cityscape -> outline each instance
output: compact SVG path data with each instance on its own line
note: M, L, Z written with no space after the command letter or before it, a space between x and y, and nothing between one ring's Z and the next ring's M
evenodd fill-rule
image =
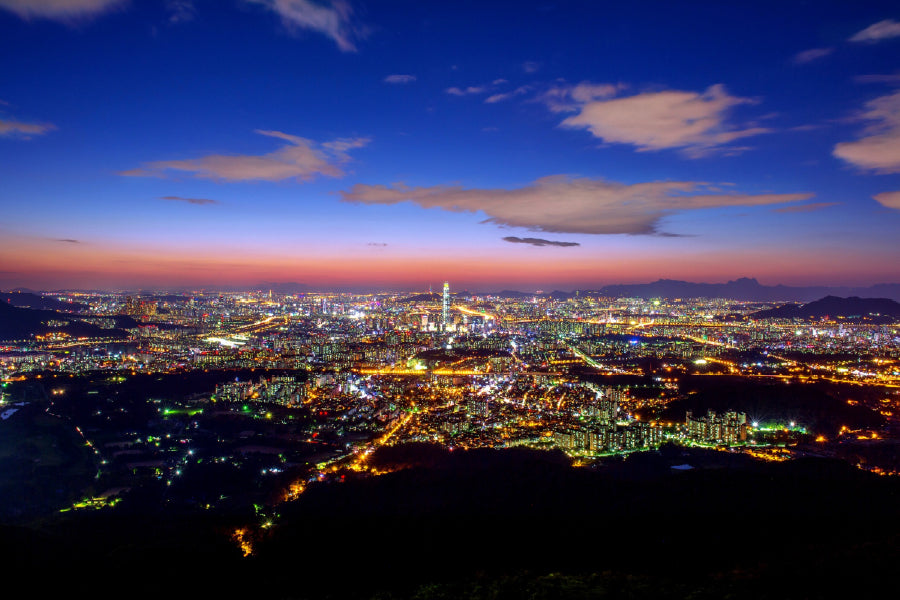
M33 517L54 509L58 514L149 509L228 514L252 505L254 514L232 529L230 539L246 558L268 531L278 530L282 510L308 490L413 468L433 453L515 448L562 454L575 468L607 470L624 459L626 469L639 455L653 456L672 473L803 459L839 460L862 472L890 478L900 475L900 302L880 301L887 311L862 313L851 301L827 306L833 315L802 318L773 315L772 303L714 298L671 299L603 296L588 292L470 294L454 291L447 281L437 291L417 294L277 293L272 291L126 295L114 293L5 293L6 322L35 323L37 329L26 337L1 342L2 421L23 426L18 437L8 435L5 445L39 451L31 487L18 491L8 474L4 489L6 518ZM82 454L62 458L67 426ZM823 302L778 304L811 309Z
M397 600L826 598L867 597L893 590L900 540L900 17L895 3L720 2L435 2L338 0L0 0L0 440L0 566L39 595Z

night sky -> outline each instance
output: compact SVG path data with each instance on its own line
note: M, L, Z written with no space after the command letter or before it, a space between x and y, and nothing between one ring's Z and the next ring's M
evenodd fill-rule
M210 287L293 281L321 288L425 289L449 280L454 289L570 289L668 278L715 282L747 276L768 284L866 285L900 281L900 8L897 2L780 1L714 2L491 1L159 0L0 0L0 288Z

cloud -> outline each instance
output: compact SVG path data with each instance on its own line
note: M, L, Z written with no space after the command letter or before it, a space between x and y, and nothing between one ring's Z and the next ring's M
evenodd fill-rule
M124 4L125 0L0 0L0 9L4 9L14 13L24 20L39 19L45 19L66 22L91 18L97 16L118 6Z
M330 151L333 156L341 161L346 161L350 158L347 153L349 150L361 148L367 145L371 140L368 138L340 138L330 142L321 143L321 146Z
M19 121L0 118L0 137L8 137L24 139L29 139L33 136L45 134L57 128L51 123L30 123Z
M485 103L495 103L503 101L509 99L513 97L513 93L501 93L499 94L495 94L485 99Z
M879 173L900 173L900 90L892 94L873 99L865 104L865 110L856 117L869 123L862 132L868 134L856 141L837 143L832 154L860 168Z
M849 38L850 42L865 42L872 43L891 38L900 36L900 22L888 19L874 24L866 28Z
M900 210L900 191L895 191L891 192L886 192L875 195L873 198L882 205L888 208Z
M541 64L535 61L526 61L522 64L522 68L524 72L529 74L537 72L540 68Z
M393 74L384 78L384 83L401 84L410 83L416 81L416 77L414 75L402 74Z
M488 89L484 86L470 86L465 88L455 87L446 88L445 92L448 94L458 96L462 96L485 93Z
M509 236L502 238L506 242L521 244L527 244L539 247L551 246L566 247L580 246L580 243L574 242L555 241L538 238L521 238L513 236Z
M876 74L860 75L853 78L854 82L863 84L872 83L900 84L900 71L892 74Z
M826 56L832 53L834 49L829 47L830 48L815 48L803 51L795 54L792 60L794 64L806 64Z
M188 198L177 196L165 196L160 198L164 200L181 202L196 205L209 205L220 204L220 202L216 200L203 198Z
M484 213L488 217L485 222L545 232L595 234L659 234L660 221L665 217L682 211L711 208L781 204L806 200L812 197L811 193L753 195L736 193L718 193L712 185L688 181L662 181L628 184L599 179L550 176L539 179L524 187L513 189L465 189L459 186L410 187L400 183L392 186L358 184L341 194L344 202L391 205L409 201L423 208L434 208L452 212Z
M367 246L376 247L385 247L389 245L386 243L369 242L368 244L367 242Z
M551 112L571 112L576 111L586 104L595 100L611 98L627 86L623 84L593 84L589 82L582 82L574 86L568 85L554 86L539 96L538 100L544 103Z
M787 129L788 131L799 132L813 131L822 129L824 126L820 124L804 124L802 125L794 126Z
M729 125L726 121L727 114L732 107L745 104L755 104L756 100L730 96L722 85L713 85L703 93L676 91L649 92L621 98L598 100L598 94L610 92L603 86L584 87L576 97L575 92L578 86L569 94L574 101L580 104L579 113L564 120L562 126L574 128L586 128L596 137L608 143L632 144L640 151L653 151L665 149L679 149L691 157L700 157L716 150L738 152L745 148L727 147L729 143L739 139L771 132L766 128L749 126L742 128Z
M68 238L54 238L53 241L66 243L77 244L81 244L80 240Z
M499 78L487 83L473 86L463 87L452 87L445 89L445 93L456 96L466 96L487 93L497 90L499 87L509 83L507 79ZM493 94L486 99L484 103L493 103L502 101L527 92L531 89L531 86L525 85L511 91Z
M364 32L353 24L353 9L348 3L342 0L326 0L323 4L310 0L245 0L245 2L262 5L278 15L289 30L306 29L318 32L325 35L333 40L341 51L348 52L356 52L355 39L363 37Z
M527 93L531 88L528 86L522 86L510 92L504 93L500 93L492 95L485 99L484 103L495 103L503 101L514 97L520 95Z
M773 209L773 212L780 213L802 213L815 211L840 204L836 202L821 202L819 203L812 203L800 205L790 206Z
M276 131L255 130L260 134L289 142L276 151L262 155L212 155L196 159L157 161L144 164L141 168L124 171L118 174L128 176L149 176L164 177L173 171L187 173L198 178L235 182L240 181L280 181L290 179L308 181L318 176L340 177L344 174L338 165L348 160L347 151L366 145L370 140L366 138L344 138L321 144L296 136Z
M167 0L166 5L169 15L169 22L173 24L185 23L193 20L196 16L196 8L191 0Z

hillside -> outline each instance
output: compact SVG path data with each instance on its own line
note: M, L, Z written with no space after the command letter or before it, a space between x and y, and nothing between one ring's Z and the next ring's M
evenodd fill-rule
M887 298L871 298L827 296L821 299L803 305L787 304L775 308L752 313L751 317L757 319L779 318L786 319L820 319L826 317L878 321L889 321L900 317L900 303Z
M28 339L34 336L47 334L53 332L64 333L73 337L84 337L123 338L128 336L121 328L137 326L136 322L129 317L115 317L117 328L113 329L104 329L96 325L81 320L73 315L50 310L37 310L15 307L4 301L0 301L0 340L13 340Z

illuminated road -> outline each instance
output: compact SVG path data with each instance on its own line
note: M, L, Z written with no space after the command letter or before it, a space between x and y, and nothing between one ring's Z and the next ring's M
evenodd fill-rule
M581 351L575 346L567 346L570 351L586 363L592 367L599 370L618 374L637 375L642 375L638 373L604 365L596 361L586 354Z
M439 369L434 370L420 369L374 368L360 368L355 371L361 375L398 376L428 376L432 375L449 376L479 376L493 374L492 372L477 370Z
M465 314L474 316L478 316L489 319L494 320L498 320L497 316L486 312L482 310L480 311L472 309L462 306L457 305L452 308L454 308Z
M380 437L370 442L365 449L354 456L346 466L352 470L361 471L365 469L364 463L375 450L388 442L404 427L414 418L415 414L410 412L403 417ZM291 483L282 498L282 502L294 500L304 492L307 486L307 482L302 480ZM320 464L319 477L324 476L328 470L336 471L341 467L340 463L349 459L348 455L342 455Z
M365 451L361 452L353 462L351 462L350 467L355 470L362 470L366 461L371 453L375 451L378 447L385 445L394 435L414 418L415 413L410 412L399 420L395 425L382 436L373 442Z

